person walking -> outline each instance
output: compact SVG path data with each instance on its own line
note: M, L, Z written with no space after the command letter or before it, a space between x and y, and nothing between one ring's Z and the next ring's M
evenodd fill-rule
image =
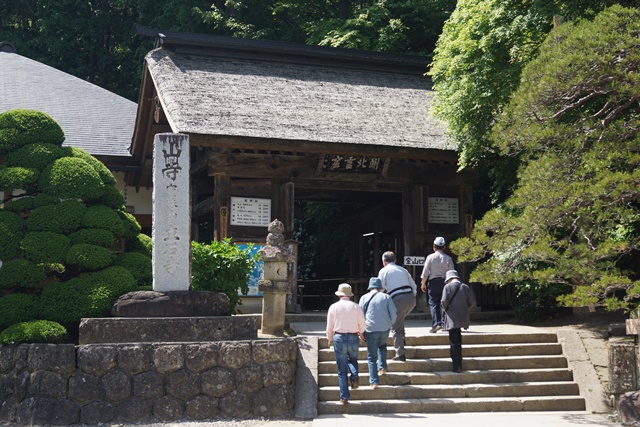
M360 306L350 299L353 295L351 285L342 282L335 293L341 299L330 306L327 317L326 335L330 344L333 345L338 373L338 380L340 391L340 403L344 405L348 404L350 399L349 382L353 390L359 387L358 361L359 341L365 340L364 335L366 327L364 314Z
M387 371L387 341L391 327L397 316L397 310L390 296L382 292L382 283L380 279L376 277L370 278L368 289L370 291L360 298L359 304L363 311L365 317L366 329L365 334L368 358L369 381L371 388L377 389L380 383L379 379L379 375L385 375Z
M404 268L396 264L396 256L392 251L387 251L382 256L383 267L379 272L378 277L381 281L383 289L390 295L397 309L397 316L391 327L391 334L393 338L393 343L396 353L392 360L399 361L406 361L405 348L405 317L412 311L416 304L417 287L414 280L409 272Z
M441 303L442 294L445 283L445 276L446 272L455 268L452 258L444 253L443 250L446 243L444 237L436 237L433 243L433 250L435 252L426 257L421 277L421 290L427 293L432 323L431 333L435 333L442 328L443 324L442 318Z
M444 288L441 303L444 316L444 325L443 330L448 331L449 335L450 351L453 367L452 371L458 373L462 371L462 343L461 328L468 329L470 324L469 315L469 308L473 307L476 303L475 295L469 286L461 282L456 270L450 270L446 272Z

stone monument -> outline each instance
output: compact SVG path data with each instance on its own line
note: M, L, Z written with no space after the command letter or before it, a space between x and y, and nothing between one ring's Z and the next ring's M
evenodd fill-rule
M263 275L258 284L259 291L263 293L262 316L261 333L264 335L283 336L284 332L287 295L291 292L287 275L287 264L294 261L294 255L284 244L284 224L277 219L269 224L268 229L269 233L266 239L266 244L259 252L264 263Z

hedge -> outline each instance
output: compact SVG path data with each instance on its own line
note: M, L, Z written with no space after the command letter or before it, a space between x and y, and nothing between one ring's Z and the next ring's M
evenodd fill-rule
M25 258L37 263L55 263L64 264L67 253L70 247L70 241L65 235L49 232L28 232L20 242L20 247Z
M26 288L38 285L40 283L46 279L45 271L43 266L37 264L24 259L14 259L4 263L0 269L0 290L15 287Z
M27 189L31 186L34 186L38 181L39 171L35 169L29 169L21 167L12 167L0 166L0 191L10 191L16 189Z
M105 185L105 190L103 196L96 201L98 203L109 207L115 210L125 210L125 199L123 194L118 188L113 185Z
M6 329L0 333L0 344L11 345L16 345L22 343L60 343L69 341L68 333L63 326L56 322L44 320L35 320L16 324Z
M26 196L20 197L12 201L5 206L5 210L18 213L18 212L22 212L29 211L35 208L60 203L60 199L56 197L42 193L35 196Z
M131 252L126 252L118 255L115 262L115 266L120 266L126 268L133 276L139 286L152 283L152 262L151 257L139 253Z
M74 200L68 200L57 204L44 206L33 209L27 221L27 227L29 231L48 231L56 233L65 234L69 233L80 228L83 216L88 209L84 203Z
M16 109L0 114L0 154L4 154L21 147L35 143L49 143L54 145L61 146L65 139L63 131L56 121L50 116L42 112L30 110Z
M116 237L122 237L125 233L125 227L118 213L107 206L101 205L90 206L82 220L82 225L85 227L103 229L111 231Z
M69 157L73 157L81 159L88 163L95 171L100 177L105 185L115 185L117 181L109 169L101 162L87 152L81 149L74 147L66 147L66 153Z
M24 146L9 153L5 156L4 163L5 165L15 167L21 167L33 169L40 171L44 170L49 164L65 155L65 151L61 147L51 144L39 143L35 143Z
M77 244L72 246L67 253L66 260L67 264L77 265L84 270L96 270L104 268L112 264L115 260L115 255L110 251L112 250L100 246L89 244Z
M39 187L42 192L64 199L79 199L85 201L91 201L96 200L103 196L104 192L104 184L101 178L95 170L84 159L69 157L63 157L55 161L44 169L40 177L39 182Z
M13 293L0 297L0 330L4 329L16 323L37 319L38 307L38 297L34 295L19 293Z
M102 229L84 228L68 235L72 245L84 243L110 248L112 247L116 239L112 232Z
M126 244L125 251L130 252L140 253L150 257L152 256L152 238L144 234L140 234L133 238L126 240Z
M0 260L6 260L15 257L20 247L20 242L23 238L26 230L25 224L21 217L15 213L0 210Z

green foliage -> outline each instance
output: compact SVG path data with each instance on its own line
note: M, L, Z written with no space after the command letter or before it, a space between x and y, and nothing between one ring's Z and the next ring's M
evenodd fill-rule
M96 205L89 208L82 219L82 226L90 228L104 229L113 233L117 237L124 237L127 230L118 212L115 211L107 206L101 205Z
M0 297L0 331L16 323L37 319L38 307L38 297L34 295L19 293L13 293Z
M73 245L69 250L66 257L67 264L77 265L84 270L96 270L101 269L113 264L115 257L111 250L103 247L91 244L82 243Z
M152 238L144 234L140 234L134 238L128 239L126 241L126 246L125 248L127 252L133 252L140 253L149 257L153 256L152 255Z
M0 333L0 344L11 345L16 345L22 343L61 343L69 341L67 330L59 323L45 320L37 320L15 324Z
M88 244L111 248L115 241L115 237L112 232L102 229L84 228L68 236L72 245L79 244Z
M105 186L112 185L116 185L116 179L108 168L101 162L87 152L81 149L74 147L65 147L65 155L83 160L90 165L94 170L100 177Z
M152 261L150 257L140 253L130 252L126 252L118 255L115 262L115 266L120 266L125 268L132 274L136 281L138 286L142 286L148 284L152 284Z
M237 314L237 307L242 304L238 291L244 294L248 293L248 278L258 259L259 254L251 254L249 247L245 251L232 243L229 238L222 241L213 241L209 244L192 242L192 289L197 290L204 290L224 293L229 297L231 314Z
M127 212L123 211L116 211L122 222L124 229L124 231L122 235L125 239L129 239L134 238L141 232L141 228L135 217Z
M62 130L55 120L48 115L39 111L15 109L0 114L0 154L5 154L13 150L35 143L51 144L61 146L64 140L64 134Z
M65 325L70 325L78 323L82 317L103 317L109 315L112 305L119 296L135 289L135 279L127 269L117 266L113 266L98 272L72 279L66 282L55 283L47 287L43 292L41 298L41 314L43 318L53 320Z
M0 191L9 191L15 189L27 189L38 181L39 173L36 169L29 169L21 167L12 167L0 166Z
M84 203L74 200L67 200L60 203L39 207L32 210L30 216L27 221L27 227L29 231L48 231L62 234L66 234L75 230L81 226L81 220L87 209Z
M516 298L513 304L513 312L515 318L526 323L537 322L562 317L570 314L571 310L559 305L556 298L571 292L570 287L559 285L553 285L541 286L535 282L524 282L516 284Z
M560 296L561 303L572 306L601 305L609 309L632 308L638 303L637 272L627 266L637 264L640 233L640 191L640 141L637 130L640 126L640 77L636 71L640 63L637 41L640 34L640 10L614 6L599 14L592 22L568 23L556 28L542 46L539 56L524 68L522 82L491 135L504 154L520 156L522 162L518 175L519 184L513 194L502 206L487 213L476 225L471 238L453 242L450 248L459 255L458 262L483 260L472 273L471 280L486 283L537 283L541 286L566 285L573 289L572 295Z
M103 196L97 200L97 203L107 206L112 209L117 210L125 210L125 199L123 194L118 188L113 185L105 185L105 190Z
M25 258L36 263L58 263L63 264L66 258L67 253L70 247L70 240L64 235L51 232L28 232L25 236L19 243L23 254Z
M0 210L0 260L6 260L12 258L16 255L20 247L20 240L24 237L25 229L25 225L20 216L14 213Z
M5 262L0 269L0 291L12 288L25 288L34 287L46 279L45 271L43 266L33 263L25 259L20 258Z
M10 152L5 157L4 165L15 167L21 167L29 169L33 169L40 171L54 161L64 156L64 149L58 146L52 144L38 143L33 143Z
M95 170L84 159L73 157L64 157L55 161L46 168L42 173L39 180L39 187L42 192L64 199L79 199L85 201L91 201L96 200L103 196L104 192L104 185L102 179Z
M29 211L38 207L60 203L60 199L54 196L49 195L40 193L34 196L21 196L15 200L13 200L5 206L5 210L18 213L21 212Z

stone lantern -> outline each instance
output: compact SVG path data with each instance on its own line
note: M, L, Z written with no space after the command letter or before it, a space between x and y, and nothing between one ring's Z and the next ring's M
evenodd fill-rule
M268 225L268 233L266 240L266 246L259 250L264 266L262 278L258 283L259 291L263 293L261 334L266 335L273 335L280 336L284 335L285 315L287 295L291 292L287 278L287 270L288 264L294 262L294 256L290 250L284 246L284 226L282 222L276 219Z

